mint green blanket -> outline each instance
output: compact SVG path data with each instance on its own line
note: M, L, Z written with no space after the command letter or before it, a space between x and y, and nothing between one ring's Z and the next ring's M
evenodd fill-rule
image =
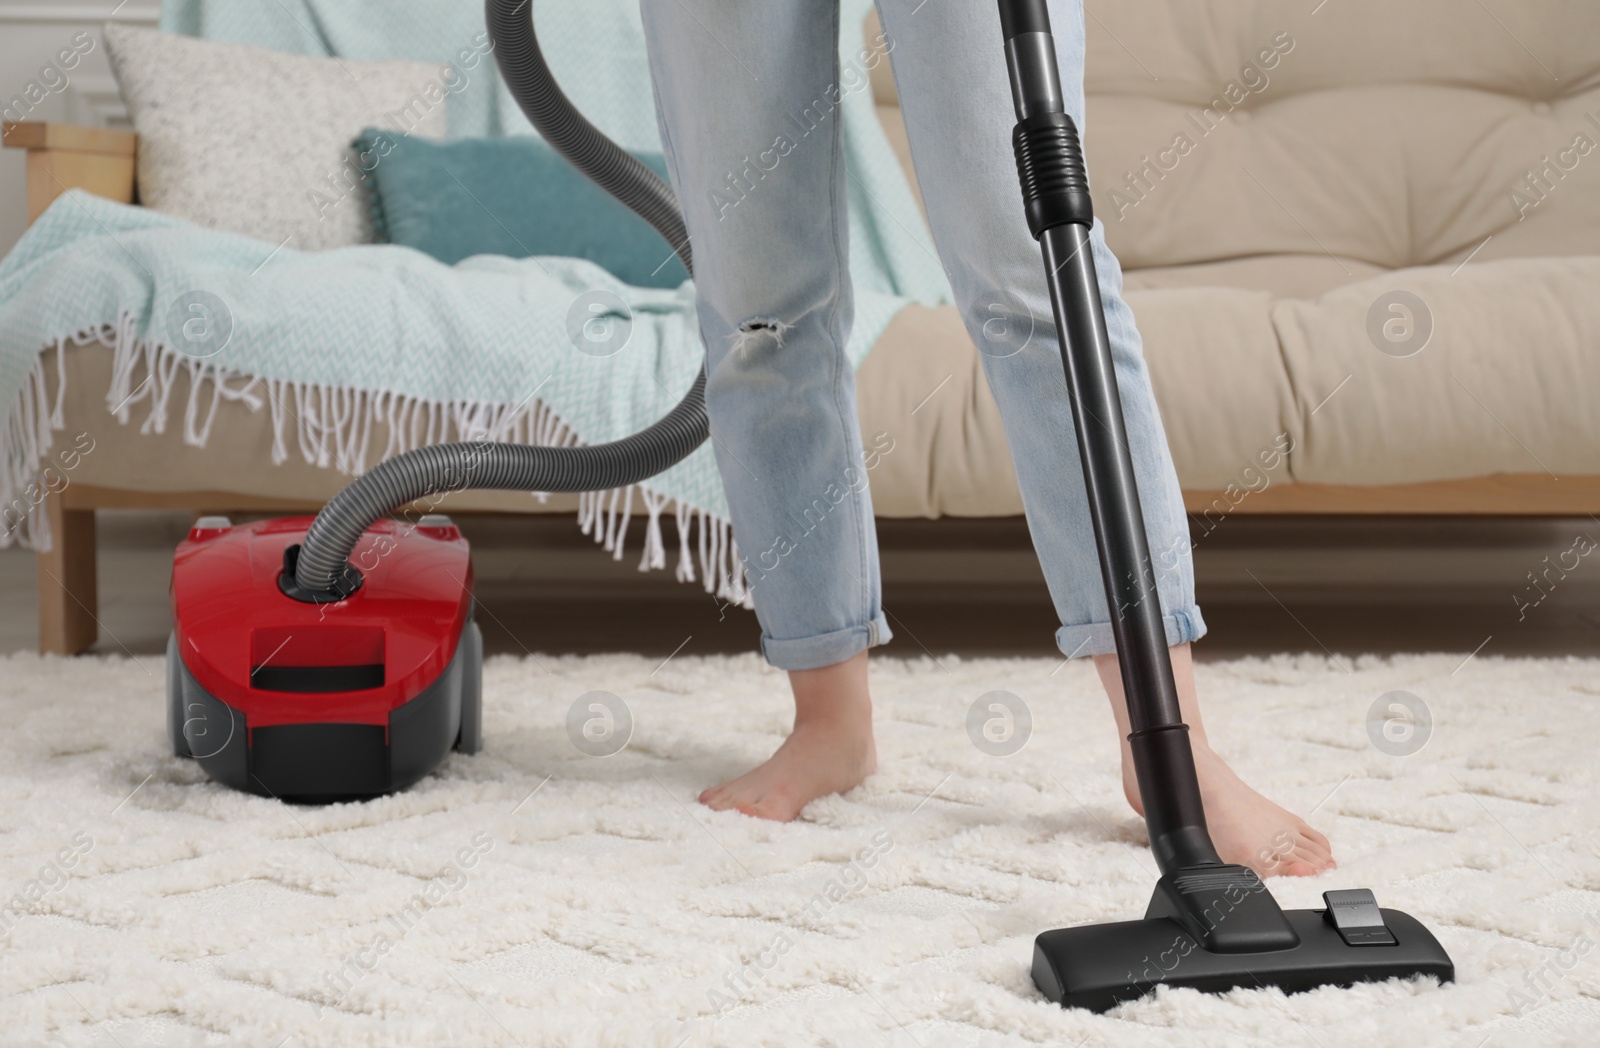
M515 260L481 255L448 267L407 248L379 244L304 254L72 191L54 202L0 265L0 505L23 505L61 425L59 406L47 397L39 352L75 339L99 338L116 352L107 410L145 431L181 424L190 444L205 443L219 402L232 400L273 414L276 462L293 455L353 474L407 447L451 438L596 443L634 432L667 411L688 387L703 357L694 320L692 283L673 290L632 288L582 259L543 257ZM885 138L864 76L841 104L851 188L851 248L858 312L848 355L856 366L907 301L948 302L949 290L902 172ZM394 4L346 0L168 1L163 28L314 53L447 61L482 28L480 5L461 0L411 0L397 19ZM629 149L659 149L635 4L622 0L540 3L540 32L554 68L579 106ZM732 565L721 484L708 446L640 489L652 515L645 567L664 565L656 515L674 502L680 523L693 511L721 531L709 540ZM531 133L497 77L479 75L449 102L451 135ZM625 302L631 332L624 350L604 357L578 351L568 329L574 297L599 286ZM222 304L229 328L225 346L180 337L196 292ZM619 499L602 494L586 501L585 526L601 534L600 516ZM177 368L191 379L188 404L168 403ZM860 42L850 33L841 43L842 62L860 67ZM858 25L871 0L846 0L847 25ZM33 512L32 540L47 545L41 513ZM6 527L0 545L28 536L28 526ZM601 26L608 68L591 61ZM374 421L391 434L386 447L374 446Z

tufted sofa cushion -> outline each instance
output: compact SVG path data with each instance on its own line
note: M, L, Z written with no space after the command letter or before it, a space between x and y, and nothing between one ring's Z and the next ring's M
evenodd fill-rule
M1115 249L1128 268L1162 267L1262 255L1323 255L1333 285L1358 275L1352 261L1391 269L1459 261L1493 235L1477 259L1588 254L1600 250L1600 6L1585 0L1407 0L1329 0L1319 5L1272 2L1194 3L1190 0L1134 0L1091 8L1086 89L1089 95L1088 152L1099 207ZM1525 180L1550 160L1545 187Z

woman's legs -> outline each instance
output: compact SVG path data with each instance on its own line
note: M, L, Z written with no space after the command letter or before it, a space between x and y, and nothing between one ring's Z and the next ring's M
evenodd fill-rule
M840 126L837 0L712 3L705 0L642 0L641 7L666 158L693 247L700 329L707 352L707 404L714 449L762 632L762 649L770 664L790 671L797 704L795 731L771 761L747 775L701 795L706 804L789 820L814 797L851 788L872 771L871 709L866 690L866 649L892 636L881 608L876 541L851 369L844 353L854 311L848 269L844 162Z
M1056 640L1063 653L1074 657L1115 651L1040 248L1028 232L1011 144L1014 117L998 14L993 3L923 4L918 0L879 0L908 137L935 242L1002 415L1029 527L1061 624ZM1206 628L1194 600L1186 514L1132 313L1121 294L1121 269L1096 222L1092 243L1127 433L1170 646L1198 639ZM1056 0L1050 6L1067 111L1083 125L1083 13L1078 0Z
M1027 231L1011 148L1013 109L998 17L993 4L878 0L913 158L935 241L1003 416L1028 522L1061 624L1056 641L1067 657L1094 655L1125 737L1127 714L1040 249ZM1178 689L1191 724L1209 820L1223 857L1269 872L1310 873L1329 863L1326 841L1300 821L1245 786L1204 743L1187 645L1206 631L1195 603L1186 512L1131 311L1121 295L1121 271L1097 221L1091 238L1126 427ZM1081 0L1051 0L1050 11L1067 112L1083 127L1084 18ZM1132 775L1125 748L1125 781Z

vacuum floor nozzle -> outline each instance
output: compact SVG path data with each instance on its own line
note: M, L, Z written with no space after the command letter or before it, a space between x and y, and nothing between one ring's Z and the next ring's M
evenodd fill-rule
M1263 888L1258 897L1283 918L1295 942L1275 949L1228 953L1207 948L1179 916L1161 916L1046 931L1036 938L1032 974L1037 988L1056 1004L1102 1012L1155 992L1159 985L1210 992L1275 987L1288 993L1397 978L1432 977L1442 983L1454 980L1454 966L1443 947L1419 921L1402 911L1379 908L1368 889L1324 892L1327 909L1279 911ZM1235 911L1212 911L1220 931Z

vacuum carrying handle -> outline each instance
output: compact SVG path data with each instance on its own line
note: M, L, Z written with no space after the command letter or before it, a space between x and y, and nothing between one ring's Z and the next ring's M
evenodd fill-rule
M1219 861L1208 837L1186 726L1182 721L1121 406L1090 240L1093 212L1078 129L1065 107L1046 0L998 0L1016 119L1013 144L1029 230L1042 247L1089 505L1132 729L1130 737L1153 850L1163 870Z

